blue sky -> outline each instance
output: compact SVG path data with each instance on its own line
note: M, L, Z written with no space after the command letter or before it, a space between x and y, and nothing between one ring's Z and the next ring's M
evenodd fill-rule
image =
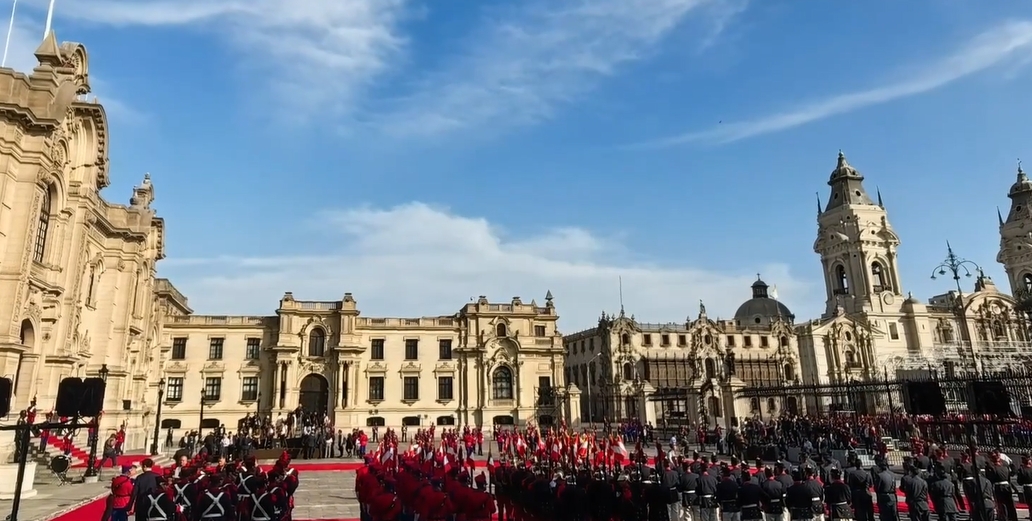
M839 148L867 177L868 190L881 189L892 223L902 238L903 286L921 299L950 289L949 282L928 280L945 255L946 240L1003 284L1002 269L994 261L998 245L996 206L1005 206L1018 157L1032 158L1027 66L1032 53L1032 5L1020 2L970 2L934 0L841 2L714 0L423 0L178 0L58 0L54 24L59 39L86 43L97 96L110 112L113 186L104 191L108 200L127 202L133 184L150 171L156 188L156 206L168 222L167 258L160 267L202 314L269 314L285 290L299 298L332 300L353 291L364 314L406 316L450 313L481 293L496 301L538 299L551 289L568 333L591 325L601 310L618 310L618 280L622 277L626 308L645 321L680 321L705 301L711 316L731 317L759 271L801 319L817 316L825 306L815 241L815 191L823 194ZM42 32L45 0L20 0L9 64L26 71Z

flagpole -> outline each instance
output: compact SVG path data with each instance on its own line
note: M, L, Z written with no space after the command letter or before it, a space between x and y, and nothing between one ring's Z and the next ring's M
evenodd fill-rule
M10 18L8 31L7 35L2 59L2 63L0 63L0 67L6 67L6 62L8 55L9 47L13 30L14 19L18 0L14 0L12 6L11 16Z
M51 30L54 10L56 0L50 0L47 15L43 37L45 39Z

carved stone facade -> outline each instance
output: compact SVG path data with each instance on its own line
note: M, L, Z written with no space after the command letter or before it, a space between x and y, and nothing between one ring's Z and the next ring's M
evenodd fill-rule
M102 430L109 431L126 424L128 447L142 447L154 420L156 375L162 362L157 347L161 337L162 302L156 295L156 263L164 257L164 223L150 206L156 194L148 176L136 187L128 205L108 203L99 192L109 184L107 120L102 105L83 100L90 91L87 53L81 44L59 43L51 32L36 51L39 64L29 75L0 68L0 241L0 319L8 325L0 329L0 373L14 380L13 412L26 408L34 397L42 414L52 409L60 379L69 376L97 376L104 365L108 370L106 399Z
M338 302L301 301L286 292L273 316L261 317L189 316L168 317L164 329L164 346L171 360L165 365L166 391L163 424L181 429L195 429L200 425L202 393L207 391L203 415L206 425L225 424L232 429L246 413L258 411L275 417L299 407L329 413L337 428L439 424L490 426L497 423L523 423L531 419L546 423L562 413L540 399L548 390L564 388L561 339L556 326L558 316L550 293L542 306L516 298L505 304L492 304L483 296L451 315L414 318L361 318L356 300L349 292Z
M796 407L795 399L775 399L762 403L740 393L745 387L773 381L795 382L801 369L792 312L770 294L766 283L758 279L752 286L753 297L742 304L732 320L712 320L701 302L697 318L687 318L684 323L653 324L640 322L622 311L616 316L602 315L596 328L569 335L564 340L567 356L567 380L581 389L581 418L594 420L635 418L655 424L665 416L655 394L670 389L684 389L684 410L677 411L682 419L714 425L730 425L731 418L759 414L776 414L783 409Z

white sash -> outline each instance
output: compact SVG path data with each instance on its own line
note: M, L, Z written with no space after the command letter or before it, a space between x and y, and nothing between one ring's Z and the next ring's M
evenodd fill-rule
M224 492L219 492L218 496L213 496L210 491L205 491L206 496L212 500L212 504L208 506L200 516L202 518L217 518L221 519L225 517L226 513L225 510L221 504L221 499L224 495ZM218 509L218 513L213 512L216 507Z
M160 498L160 493L157 497L152 494L147 496L150 504L147 511L147 521L168 521L166 513L158 505L158 501Z
M188 508L192 506L191 502L187 497L185 493L186 488L193 483L189 483L181 486L177 484L172 484L176 492L176 502Z
M270 515L264 508L261 504L261 500L262 500L269 495L269 492L265 492L259 497L254 501L254 506L252 510L251 521L271 521L272 519ZM259 515L258 512L261 512L262 515Z

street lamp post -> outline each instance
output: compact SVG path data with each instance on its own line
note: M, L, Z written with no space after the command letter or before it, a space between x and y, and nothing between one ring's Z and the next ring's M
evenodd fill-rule
M972 270L976 272L981 272L981 267L972 261L957 256L952 249L951 245L947 241L948 254L945 260L932 271L931 280L935 280L940 276L951 275L957 287L958 295L963 293L960 281L962 272L965 277L972 277Z
M159 440L161 415L163 398L166 382L163 376L158 382L157 405L153 441L150 449L151 455L157 455L158 453Z
M84 475L85 478L92 478L98 476L98 470L96 466L97 451L97 447L100 431L99 417L93 417L91 432L89 433L90 453L86 471ZM106 364L103 364L98 372L100 378L106 383L109 372L109 370Z

